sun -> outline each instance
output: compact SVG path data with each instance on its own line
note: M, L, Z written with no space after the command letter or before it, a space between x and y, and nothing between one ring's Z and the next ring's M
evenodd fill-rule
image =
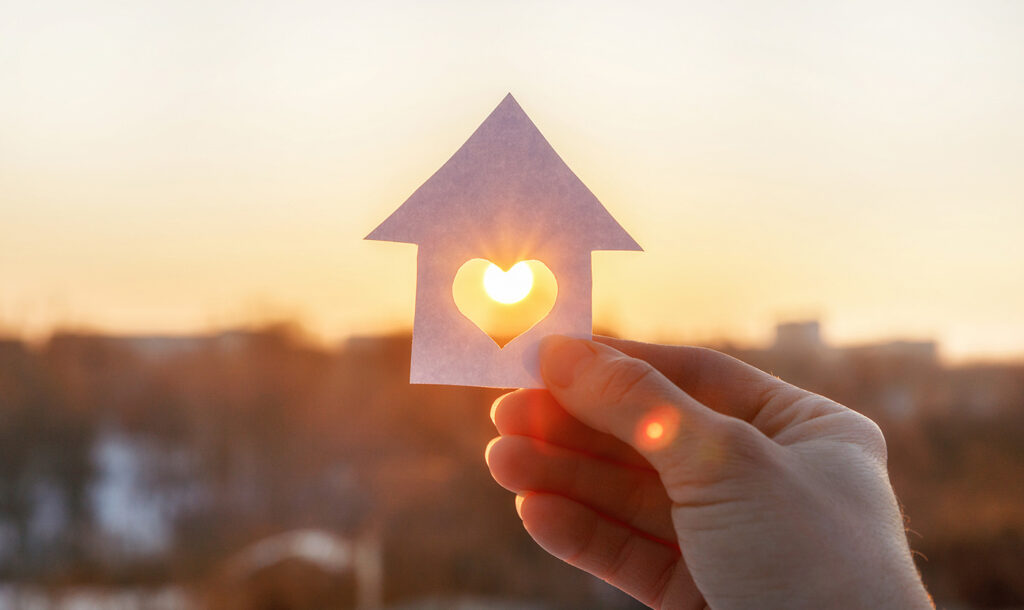
M520 261L511 267L508 271L504 271L492 262L485 272L483 280L484 288L489 297L502 304L514 304L525 298L533 287L534 279L532 271L525 261Z

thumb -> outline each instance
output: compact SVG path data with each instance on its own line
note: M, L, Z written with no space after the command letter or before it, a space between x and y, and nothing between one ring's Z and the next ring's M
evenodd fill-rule
M567 412L591 427L614 436L638 450L663 475L687 460L688 455L703 454L709 441L717 445L756 445L765 439L744 421L715 412L690 396L645 361L630 357L609 346L591 341L551 335L543 340L540 349L541 374L550 392Z

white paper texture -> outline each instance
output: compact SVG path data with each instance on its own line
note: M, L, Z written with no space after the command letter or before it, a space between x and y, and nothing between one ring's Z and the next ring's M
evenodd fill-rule
M539 340L553 333L585 338L591 337L591 250L639 250L641 249L558 156L510 94L449 160L366 239L418 243L416 304L410 382L495 387L542 387L538 363ZM549 315L500 349L490 337L458 311L452 295L452 284L460 265L473 258L485 258L506 269L519 260L539 259L553 272L558 285L557 299Z

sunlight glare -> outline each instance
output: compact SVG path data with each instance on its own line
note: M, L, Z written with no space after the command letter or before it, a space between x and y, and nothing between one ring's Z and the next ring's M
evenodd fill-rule
M682 423L680 410L670 405L653 407L638 423L634 435L636 447L642 451L654 451L662 449L673 443L677 437Z
M500 303L511 304L519 302L528 295L533 286L534 279L532 271L525 261L520 261L514 265L507 271L503 271L496 265L491 263L485 272L483 280L485 290L489 297Z

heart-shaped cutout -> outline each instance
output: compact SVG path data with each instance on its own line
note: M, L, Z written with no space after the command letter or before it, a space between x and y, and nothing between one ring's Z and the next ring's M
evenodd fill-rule
M519 261L506 271L486 259L476 258L464 263L457 272L453 284L453 297L460 312L482 330L501 348L545 318L552 309L557 297L557 282L553 274L543 262L536 260Z

